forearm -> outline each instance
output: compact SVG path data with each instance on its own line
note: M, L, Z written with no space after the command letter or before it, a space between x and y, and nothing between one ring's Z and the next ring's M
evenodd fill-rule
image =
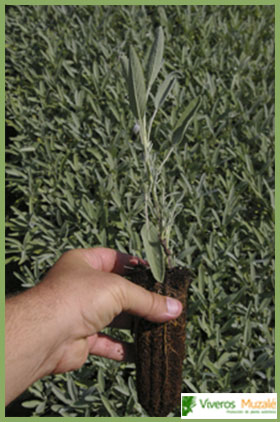
M53 363L50 357L55 349L59 349L59 329L60 325L58 319L59 304L53 293L39 286L38 286L24 293L14 297L9 298L6 302L6 404L7 404L34 382L38 379L51 372Z

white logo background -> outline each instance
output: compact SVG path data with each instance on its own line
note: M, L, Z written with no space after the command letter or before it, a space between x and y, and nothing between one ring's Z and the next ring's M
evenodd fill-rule
M196 404L186 416L181 416L182 419L259 419L277 419L277 393L187 393L183 393L181 396L181 401L183 396L191 396L195 397Z

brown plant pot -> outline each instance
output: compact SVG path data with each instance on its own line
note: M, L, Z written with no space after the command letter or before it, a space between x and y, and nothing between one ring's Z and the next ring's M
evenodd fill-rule
M164 323L153 323L143 319L139 319L136 329L135 335L136 349L136 382L139 402L150 416L162 417L167 415L180 404L182 381L182 367L185 354L186 322L187 294L190 281L190 274L187 269L179 268L175 268L166 271L164 283L160 283L156 282L152 275L151 271L146 269L137 271L131 277L132 281L151 291L164 295L173 297L179 299L183 305L183 310L181 314L177 319Z

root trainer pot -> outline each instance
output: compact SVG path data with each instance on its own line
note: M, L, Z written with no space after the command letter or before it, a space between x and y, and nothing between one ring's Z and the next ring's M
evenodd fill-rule
M190 281L190 274L186 269L178 268L174 268L170 270L167 270L164 283L157 283L149 270L144 270L136 271L132 277L132 281L151 291L161 294L179 299L183 305L183 310L180 316L175 320L169 321L165 323L153 323L143 319L139 320L136 330L136 382L139 402L150 416L162 417L167 415L176 407L180 404L182 380L182 367L185 354L186 322L186 310L187 294Z

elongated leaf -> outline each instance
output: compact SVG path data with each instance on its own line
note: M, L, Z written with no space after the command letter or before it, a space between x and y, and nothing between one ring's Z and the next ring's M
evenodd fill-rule
M165 269L164 256L163 249L160 242L157 230L156 230L155 226L150 223L145 223L141 230L141 234L146 254L152 273L154 277L157 281L162 283L164 279L165 273Z
M129 66L129 62L127 56L123 55L120 58L121 63L122 67L123 74L127 82L128 82Z
M162 64L164 45L164 34L161 26L157 28L157 29L154 42L151 49L147 65L147 80L148 90L149 90L153 83L160 70Z
M104 406L110 415L110 416L114 417L118 416L117 414L112 407L110 403L110 402L105 395L101 394L101 399L104 405Z
M187 107L179 120L176 125L173 132L172 138L172 142L174 143L178 143L182 140L191 118L192 118L198 108L200 104L200 97L197 97L191 101Z
M77 400L78 396L78 392L77 387L74 382L73 378L71 377L69 373L67 373L67 389L70 397L73 401Z
M51 389L52 391L59 400L66 404L71 404L72 400L68 399L66 394L62 392L59 388L54 385L53 385Z
M33 408L37 407L40 403L42 403L41 401L37 400L29 400L31 401L26 401L21 403L21 407L22 406L26 408Z
M105 381L103 371L103 369L99 368L98 371L97 379L98 381L98 389L102 394L105 390Z
M156 109L157 109L162 106L169 93L172 89L174 85L175 81L175 79L173 73L170 73L161 84L159 87L154 101Z
M130 45L129 61L128 82L129 98L131 107L134 114L137 119L140 120L143 118L145 112L146 100L146 91L143 71L138 57L133 47Z

